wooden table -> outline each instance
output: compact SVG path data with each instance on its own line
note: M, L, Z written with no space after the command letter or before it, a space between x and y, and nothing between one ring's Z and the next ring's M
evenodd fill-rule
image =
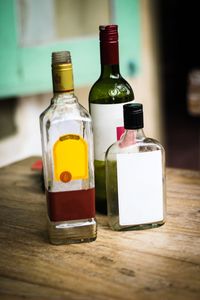
M96 215L99 224L97 241L90 243L59 246L54 246L48 243L46 228L46 216L45 197L42 192L40 174L31 170L31 165L37 158L30 158L0 169L0 299L57 299L78 299L134 299L138 300L143 299L200 299L200 173L195 171L168 169L167 176L168 217L166 224L160 228L141 231L115 232L111 231L107 225L107 220L105 216Z

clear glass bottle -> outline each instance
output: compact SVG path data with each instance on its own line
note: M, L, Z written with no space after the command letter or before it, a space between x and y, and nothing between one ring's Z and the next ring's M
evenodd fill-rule
M143 130L143 109L142 104L136 103L124 104L124 124L125 132L119 141L110 146L106 153L106 180L107 202L108 216L109 224L113 230L142 229L156 227L162 225L165 221L166 204L165 195L165 157L164 148L155 140L145 136Z
M119 66L118 25L103 25L99 26L100 34L100 47L101 69L101 73L99 78L92 87L89 94L89 102L90 112L93 120L94 138L95 162L95 176L96 198L96 206L98 211L105 213L107 209L106 198L105 173L105 153L107 149L115 140L119 139L123 131L123 104L129 102L133 101L134 97L133 90L126 80L121 76Z
M48 226L50 243L57 244L87 242L92 241L96 239L97 229L95 218L95 201L93 151L93 138L91 118L88 112L79 104L74 92L72 66L70 52L66 51L52 53L52 68L53 88L54 94L49 107L40 116L41 137L42 143L44 176L48 214Z

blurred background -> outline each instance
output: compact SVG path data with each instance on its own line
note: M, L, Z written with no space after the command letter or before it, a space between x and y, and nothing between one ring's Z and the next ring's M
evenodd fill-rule
M39 124L39 114L49 105L52 95L51 72L51 51L70 50L72 55L75 85L75 90L81 104L88 108L88 96L91 85L96 81L100 73L100 66L98 32L98 25L115 23L119 25L120 60L121 75L127 79L133 88L136 101L144 103L146 135L159 139L166 149L167 159L167 166L200 170L200 57L199 28L199 12L198 1L194 0L186 1L174 0L39 0L0 0L0 167L31 155L41 155Z

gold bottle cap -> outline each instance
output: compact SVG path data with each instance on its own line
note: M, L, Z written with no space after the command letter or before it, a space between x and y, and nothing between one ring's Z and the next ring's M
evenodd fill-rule
M60 93L65 92L70 92L74 90L73 83L73 76L72 69L71 56L69 51L61 51L57 52L53 52L52 55L52 68L53 84L53 88L54 92Z

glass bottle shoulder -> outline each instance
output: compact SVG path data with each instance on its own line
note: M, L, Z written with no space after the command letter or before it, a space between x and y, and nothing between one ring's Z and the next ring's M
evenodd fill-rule
M40 122L45 123L50 121L52 123L61 121L66 120L72 120L86 121L91 122L91 118L89 113L78 101L75 95L55 95L51 100L51 104L47 108L40 116Z
M90 91L89 96L89 103L104 104L121 103L130 101L134 99L134 94L132 89L128 82L122 77L120 76L116 76L111 77L107 77L103 78L101 77L95 82Z
M129 143L123 139L120 140L111 145L108 149L106 153L107 160L108 159L115 159L117 154L121 154L123 153L125 154L130 153L134 153L145 152L161 150L163 153L164 151L164 149L162 145L156 140L151 138L145 137L141 139L137 139L134 143Z

